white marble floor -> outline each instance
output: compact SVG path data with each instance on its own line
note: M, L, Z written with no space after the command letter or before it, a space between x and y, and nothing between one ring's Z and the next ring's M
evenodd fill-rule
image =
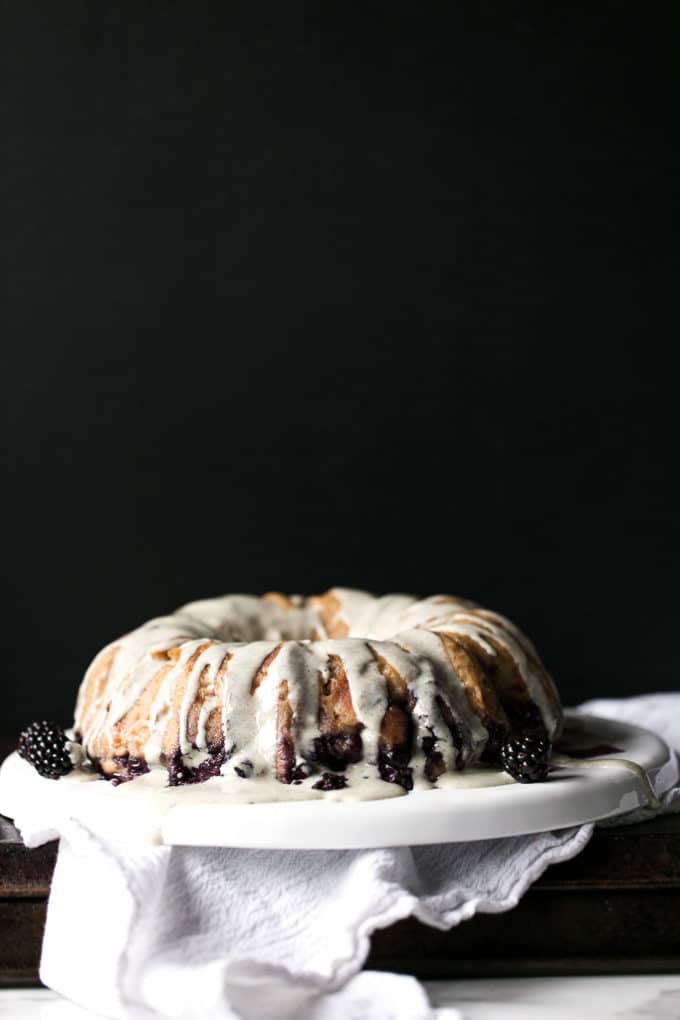
M434 1006L459 1008L465 1020L680 1020L680 975L650 976L510 979L428 982L427 987ZM101 1020L96 1014L80 1009L44 988L0 990L0 1017L7 1020Z
M680 975L636 976L616 976L560 978L497 979L426 983L433 1006L456 1006L467 1020L667 1020L680 1018Z

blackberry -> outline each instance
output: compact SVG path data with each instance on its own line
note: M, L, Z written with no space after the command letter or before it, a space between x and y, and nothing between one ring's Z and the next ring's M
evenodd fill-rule
M543 781L547 778L548 770L548 762L551 750L551 744L546 738L528 734L509 737L501 747L500 758L503 769L507 772L517 781L521 783L531 783Z
M72 770L73 765L67 750L68 739L62 727L54 722L41 721L32 723L21 733L18 748L19 754L35 768L41 776L52 779L58 779Z

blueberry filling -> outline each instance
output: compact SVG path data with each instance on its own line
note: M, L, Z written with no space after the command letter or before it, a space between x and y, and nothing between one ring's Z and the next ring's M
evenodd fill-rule
M311 774L311 768L307 762L296 762L294 743L291 738L286 736L279 740L277 748L277 770L283 782L299 784Z
M190 766L185 763L179 749L166 763L168 768L169 786L175 786L202 783L221 774L221 769L226 759L225 750L221 748L213 751L207 759L196 766Z
M378 768L380 776L384 781L399 785L409 792L413 787L413 770L408 765L410 754L407 748L386 747L379 751L378 760Z
M306 762L302 762L293 768L291 772L291 781L296 784L300 783L311 775L311 768Z
M361 736L357 733L323 735L314 739L311 757L313 761L334 771L344 771L348 766L361 760L363 750Z
M149 767L145 760L137 757L126 754L127 755L114 756L113 761L116 766L116 770L111 776L107 776L110 780L112 785L116 786L134 779L149 772Z
M424 774L429 781L433 783L445 772L446 768L445 762L442 754L436 747L438 740L430 728L430 736L424 737L421 742L422 750L425 756Z
M500 755L502 747L509 735L507 726L484 718L481 720L487 729L488 737L487 742L481 757L481 761L487 764L499 766L500 762Z
M440 695L436 695L436 702L442 714L451 735L452 743L456 753L455 764L457 769L462 769L464 765L463 754L463 737L461 728L455 717L451 707Z
M342 789L347 786L347 779L345 775L336 773L324 772L319 780L313 784L312 788L316 790L325 791L329 791Z

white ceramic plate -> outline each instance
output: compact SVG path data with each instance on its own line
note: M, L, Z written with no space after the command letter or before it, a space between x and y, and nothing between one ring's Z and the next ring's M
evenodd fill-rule
M85 782L53 781L41 778L32 767L14 754L0 768L0 812L14 818L28 845L36 846L66 830L70 819L77 819L105 838L162 842L166 844L262 848L342 849L468 841L516 835L561 828L616 816L648 805L650 791L643 774L616 761L623 758L642 767L658 797L678 781L677 758L657 736L639 727L586 716L570 716L569 723L584 744L615 746L618 751L556 770L546 782L531 785L507 784L479 788L417 790L407 795L372 801L348 802L324 800L247 804L183 802L183 794L197 788L178 788L173 791L174 803L159 810L159 792L130 796L137 781L115 788L103 781Z

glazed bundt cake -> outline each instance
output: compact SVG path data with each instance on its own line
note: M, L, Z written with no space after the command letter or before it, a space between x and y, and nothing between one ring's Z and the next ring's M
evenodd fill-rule
M166 768L170 785L194 783L229 773L247 780L271 774L282 784L312 782L318 791L344 786L348 768L359 762L409 791L416 780L434 784L442 774L484 763L502 767L504 749L513 738L545 747L558 736L563 715L556 689L530 641L507 619L456 597L436 596L420 600L406 595L373 596L365 592L336 588L322 595L303 598L270 593L261 598L238 595L190 603L168 616L154 619L103 649L88 668L78 695L74 733L88 759L105 777L121 783L157 767Z

